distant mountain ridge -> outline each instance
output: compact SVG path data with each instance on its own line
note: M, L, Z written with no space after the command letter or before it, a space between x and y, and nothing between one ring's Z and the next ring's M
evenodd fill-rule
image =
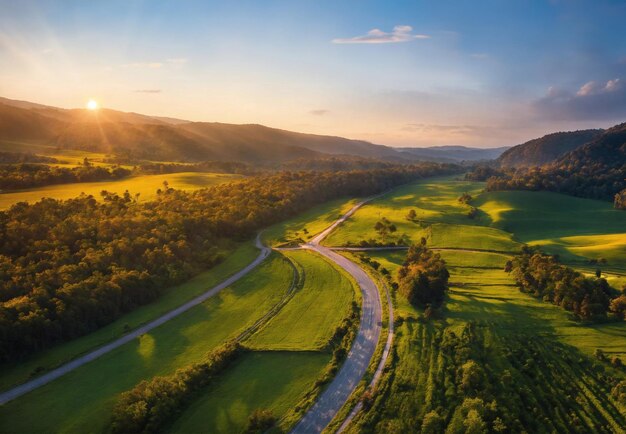
M567 132L559 132L546 135L540 138L534 139L513 147L507 150L498 157L497 161L501 167L509 168L522 167L539 166L550 163L569 152L589 142L598 137L603 133L603 129L590 129Z
M497 158L511 147L485 148L473 148L462 146L431 146L433 147L416 148L412 147L396 148L403 152L408 153L421 159L436 161L448 161L452 162L471 161L492 160Z

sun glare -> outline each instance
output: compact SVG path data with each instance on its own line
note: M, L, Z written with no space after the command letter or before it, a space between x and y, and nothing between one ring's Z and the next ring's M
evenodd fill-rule
M87 109L91 110L95 110L99 108L99 106L98 102L93 99L91 99L87 102L86 107Z

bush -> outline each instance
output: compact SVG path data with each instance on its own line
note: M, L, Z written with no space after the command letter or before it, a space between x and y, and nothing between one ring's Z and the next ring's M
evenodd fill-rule
M266 409L256 409L249 417L248 421L247 432L250 433L264 432L273 427L276 423L276 418L270 410Z

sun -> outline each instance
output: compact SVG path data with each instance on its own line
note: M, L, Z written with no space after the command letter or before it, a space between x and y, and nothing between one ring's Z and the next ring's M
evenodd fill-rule
M93 99L91 99L87 102L86 107L89 110L97 110L99 107L99 105L97 101Z

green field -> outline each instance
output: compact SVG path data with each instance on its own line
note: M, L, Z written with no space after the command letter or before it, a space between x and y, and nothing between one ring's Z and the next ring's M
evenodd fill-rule
M521 242L540 246L544 251L555 254L559 254L564 261L576 264L583 263L589 259L605 258L608 262L608 268L613 269L626 270L626 212L615 210L610 202L585 199L547 192L508 191L486 193L480 196L472 203L481 210L494 226L511 233Z
M133 195L140 193L140 202L152 200L156 197L157 190L163 188L163 182L167 180L170 188L186 190L194 190L238 179L239 175L215 173L187 172L179 173L135 176L115 181L109 181L82 183L61 184L4 193L0 193L0 209L5 209L18 202L35 202L45 197L63 200L73 198L83 193L93 196L100 200L100 192L104 190L115 193L122 194L127 190Z
M304 392L308 390L330 359L330 354L317 352L254 352L246 355L232 367L212 385L209 392L203 395L188 408L168 431L172 433L238 433L245 429L249 416L256 408L269 409L278 418L294 407L298 402Z
M86 336L58 345L53 348L13 365L0 365L0 390L4 390L13 385L26 381L34 370L39 367L49 370L92 349L123 335L126 324L129 329L133 329L171 310L214 286L252 262L259 252L252 243L242 243L234 249L225 251L226 259L210 270L202 273L185 283L168 289L154 302L139 308L127 314L110 324Z
M328 344L335 330L350 312L356 290L347 276L328 260L313 252L307 251L290 251L284 253L300 266L305 279L304 284L281 311L247 341L246 345L254 349L273 350L320 350Z
M338 199L316 207L290 220L275 225L263 231L262 237L265 244L269 246L279 246L296 245L300 243L309 241L312 237L325 229L357 203L357 199Z
M0 407L0 433L64 432L79 433L100 433L106 431L112 408L118 394L131 388L140 381L158 375L170 374L176 369L199 360L209 351L225 341L233 338L263 315L284 296L292 281L292 268L280 255L272 255L269 259L230 288L225 289L201 305L197 306L146 335L18 399Z

